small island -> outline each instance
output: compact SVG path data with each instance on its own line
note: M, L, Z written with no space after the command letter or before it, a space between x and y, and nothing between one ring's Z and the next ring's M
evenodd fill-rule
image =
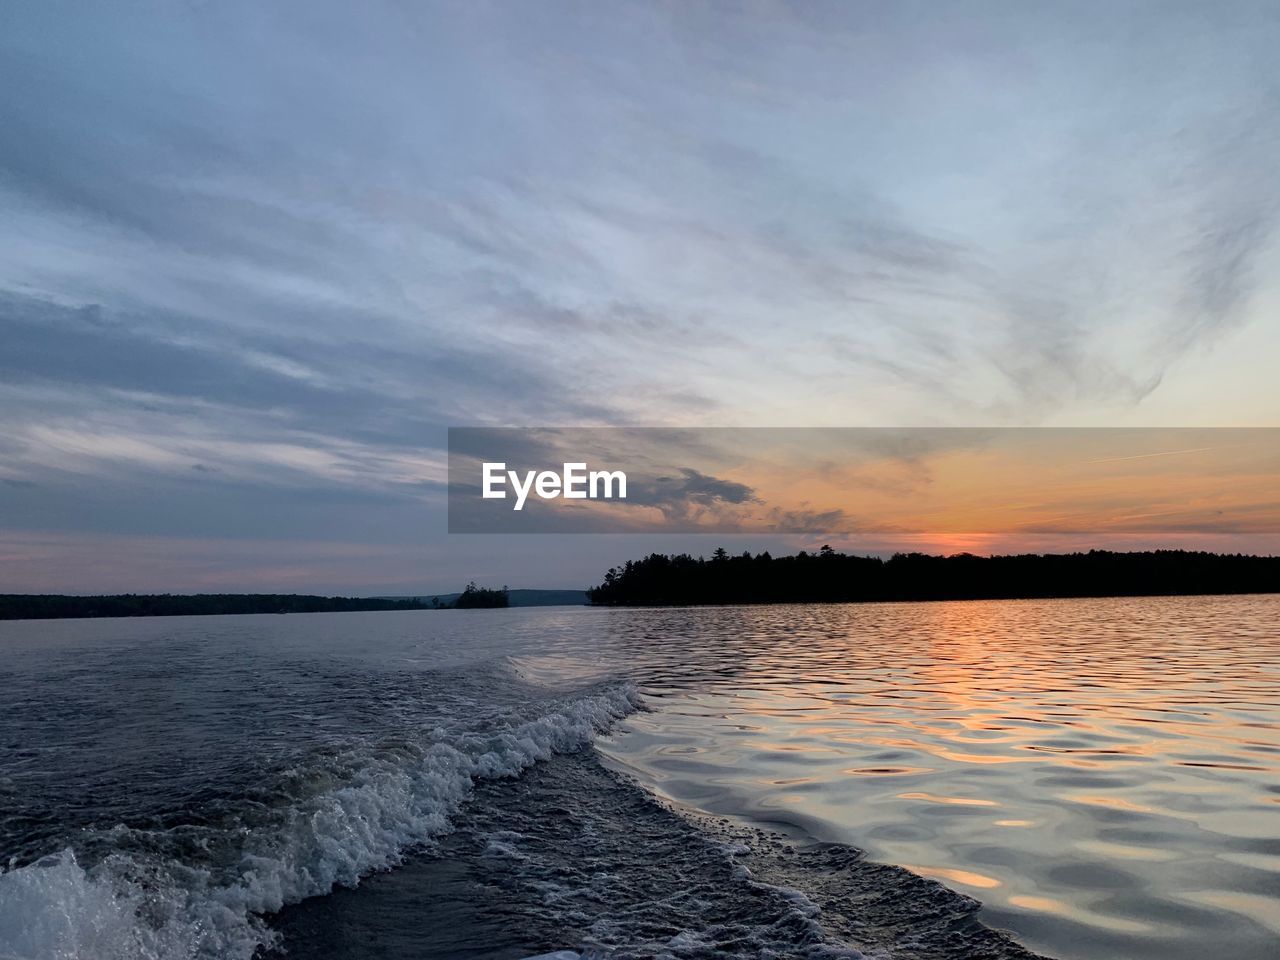
M1170 550L1115 552L1102 550L1065 554L1028 554L984 557L966 553L944 556L915 553L898 553L889 558L843 554L825 545L818 552L775 557L767 553L731 555L721 547L709 558L656 553L608 571L603 582L587 591L592 605L637 606L1000 599L1271 593L1280 592L1280 557Z
M485 588L479 587L475 581L470 581L463 591L453 602L451 606L458 609L476 609L505 608L510 605L509 589L505 585L501 589Z

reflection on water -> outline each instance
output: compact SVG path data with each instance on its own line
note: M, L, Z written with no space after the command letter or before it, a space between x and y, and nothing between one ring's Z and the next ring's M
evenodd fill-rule
M851 605L587 612L600 632L590 655L572 634L522 665L544 675L618 667L640 678L656 710L634 717L602 746L612 759L663 793L711 811L793 823L823 838L847 841L981 899L986 921L1014 930L1029 946L1065 958L1201 958L1212 949L1237 959L1280 956L1280 597L1235 597Z

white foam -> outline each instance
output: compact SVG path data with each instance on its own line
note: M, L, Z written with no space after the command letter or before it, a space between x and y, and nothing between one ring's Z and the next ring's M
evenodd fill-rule
M195 956L202 936L197 924L175 920L179 904L174 901L174 892L155 891L149 896L135 885L92 877L77 861L73 851L69 849L26 867L0 874L0 956L8 960L35 960L39 958L122 960ZM140 922L141 916L149 916L152 922ZM255 936L249 949L261 940ZM246 922L245 931L253 936Z
M433 732L443 740L366 757L348 782L284 809L270 830L253 832L245 839L235 880L218 883L208 871L181 864L142 864L122 855L84 869L71 849L32 865L0 872L0 959L13 960L182 960L201 957L247 960L272 937L257 916L343 885L355 885L364 875L397 864L406 850L444 832L478 779L513 776L556 753L580 749L639 704L633 687L617 687L572 701L537 719L482 733Z

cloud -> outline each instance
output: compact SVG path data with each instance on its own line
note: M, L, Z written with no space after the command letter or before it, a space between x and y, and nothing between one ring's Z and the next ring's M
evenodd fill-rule
M657 507L666 524L674 528L714 527L726 524L736 525L740 523L741 512L733 508L760 502L754 490L745 484L709 475L690 467L680 467L676 474L629 480L627 502L632 505Z
M210 529L230 513L198 502L215 485L247 510L255 485L275 511L251 510L261 536L299 527L278 490L295 489L304 514L312 496L396 498L431 491L448 424L819 425L1106 422L1151 408L1179 418L1183 408L1159 405L1203 351L1250 331L1251 356L1278 346L1263 328L1274 307L1277 119L1272 62L1280 20L1269 8L1115 11L1103 37L1088 9L993 5L962 11L759 5L727 11L644 4L601 10L375 3L358 16L339 3L232 3L60 14L48 5L15 3L0 12L0 363L0 478L24 487L25 517L82 517L95 478L107 489L154 482L165 497L148 528ZM671 509L740 509L721 470L673 475ZM1235 399L1236 381L1193 385L1216 423L1267 414ZM121 498L119 526L145 520Z
M1272 238L1275 226L1274 205L1257 206L1253 200L1245 210L1226 210L1212 218L1214 222L1189 244L1188 259L1190 265L1185 319L1176 333L1178 345L1185 349L1216 335L1240 321L1242 308L1255 286L1254 264Z

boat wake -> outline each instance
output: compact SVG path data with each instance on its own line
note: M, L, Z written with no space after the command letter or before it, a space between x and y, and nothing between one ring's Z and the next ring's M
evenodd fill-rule
M513 959L545 953L602 954L616 960L742 958L945 960L1027 960L1033 955L976 920L977 902L901 869L868 862L852 847L796 840L669 806L629 778L605 767L592 743L643 704L634 684L609 681L569 692L532 684L506 659L452 673L379 671L357 674L295 668L293 699L271 715L283 728L259 742L236 741L221 733L217 742L244 750L235 769L250 771L244 780L211 780L207 763L187 778L133 764L138 802L122 817L85 816L68 833L39 829L41 817L76 823L73 813L27 805L17 836L35 837L0 875L0 960L328 960L420 960L424 957ZM155 786L177 782L186 793L161 792Z
M673 808L625 777L606 768L590 747L542 762L519 778L480 782L452 832L430 853L352 889L286 910L276 918L282 951L293 960L339 956L352 960L408 960L423 957L523 958L543 954L575 956L594 950L612 960L746 958L945 960L1033 960L1034 954L976 920L977 902L899 868L868 862L853 848L836 844L797 842L777 834Z
M547 702L541 715L525 718L502 713L481 723L442 724L417 736L336 746L309 759L307 763L272 772L270 786L239 802L224 798L194 805L187 816L172 824L88 830L60 851L0 873L0 957L10 960L170 960L212 957L247 960L279 939L264 918L287 905L357 883L371 873L392 867L445 833L479 781L513 776L553 754L579 750L639 705L631 685L612 685Z

